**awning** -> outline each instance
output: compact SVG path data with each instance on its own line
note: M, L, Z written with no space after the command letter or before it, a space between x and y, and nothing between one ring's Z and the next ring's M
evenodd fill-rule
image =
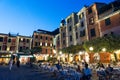
M18 57L33 57L33 55L21 55Z

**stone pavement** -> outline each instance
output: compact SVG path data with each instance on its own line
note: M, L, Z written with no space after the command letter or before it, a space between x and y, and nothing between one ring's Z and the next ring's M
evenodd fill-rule
M15 66L13 66L11 71L10 71L8 66L1 66L0 64L0 80L56 80L56 78L55 77L51 77L52 75L50 72L44 71L35 70L34 68L31 68L27 66L23 65L19 68L18 68Z

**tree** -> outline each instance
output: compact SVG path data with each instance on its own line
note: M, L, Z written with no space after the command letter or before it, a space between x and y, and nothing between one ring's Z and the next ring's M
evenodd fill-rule
M63 54L64 53L67 53L68 55L68 61L70 56L69 54L71 53L74 54L79 52L80 51L86 50L83 48L83 45L72 45L70 46L62 49Z
M40 47L34 47L30 49L30 53L32 54L36 54L41 52L42 50L42 48Z
M106 48L106 52L113 53L114 53L115 60L117 61L117 58L115 53L114 52L115 50L119 50L120 48L120 35L116 35L112 34L110 35L106 35L108 36L101 37L88 41L87 41L84 43L84 47L86 51L90 52L89 48L92 47L93 47L93 51L91 51L95 53L98 52L98 53L102 51L103 48Z
M109 35L107 36L101 37L88 41L85 42L84 45L85 50L89 52L90 50L88 49L92 46L94 48L93 52L101 52L102 50L102 48L106 48L107 52L114 52L116 50L120 49L120 43L119 45L120 40L120 36L116 35Z
M42 48L40 47L34 47L30 49L23 50L24 53L27 53L33 55L32 59L31 57L30 60L31 62L35 62L36 60L36 59L33 54L37 54L41 52L42 50Z

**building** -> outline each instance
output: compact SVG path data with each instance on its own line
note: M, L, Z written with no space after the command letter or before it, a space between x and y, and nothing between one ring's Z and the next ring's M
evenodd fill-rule
M17 35L17 37L16 35L17 41L16 48L17 46L16 50L17 56L18 56L21 63L25 63L29 62L31 57L33 57L30 52L26 51L29 50L30 50L32 45L31 42L32 44L32 37L31 36L27 36Z
M75 28L74 28L77 22L78 22L77 13L73 13L67 17L66 20L66 39L67 43L66 41L67 47L72 45L76 45L76 39L75 32Z
M109 34L117 34L118 35L119 34L120 36L120 1L116 1L112 2L108 4L105 5L99 9L99 21L98 19L100 29L101 31L100 32L101 36L105 36Z
M31 44L32 38L28 36L22 36L18 34L12 34L10 33L6 34L0 33L0 62L3 62L8 63L8 62L11 57L11 55L15 54L19 52L22 52L23 49L31 49Z
M63 48L67 47L67 42L68 44L67 40L67 36L66 27L66 21L63 19L60 24L60 33L57 39L58 42L57 42L60 46L59 50L63 49Z
M100 37L100 30L98 24L98 9L105 5L105 3L95 3L90 6L88 8L87 6L86 15L87 20L86 18L87 23L88 33L89 40L94 39L98 37Z
M54 35L53 37L52 32L38 29L38 30L33 32L33 40L32 47L41 47L42 48L42 52L40 54L36 55L37 60L46 60L48 56L52 56L53 54L53 41Z
M76 36L75 34L76 38L76 44L83 44L85 40L86 42L88 39L88 33L87 22L86 18L87 20L86 15L86 11L87 7L86 6L82 8L77 14L78 18L78 22L75 27Z

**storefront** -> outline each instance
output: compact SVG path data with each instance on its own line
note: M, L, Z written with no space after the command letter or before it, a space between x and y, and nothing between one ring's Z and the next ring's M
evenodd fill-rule
M11 57L11 54L9 53L0 53L0 64L8 64L9 61Z
M30 62L30 58L33 58L33 55L29 54L21 53L17 53L15 56L17 57L15 58L19 58L21 64L27 64L25 63Z

